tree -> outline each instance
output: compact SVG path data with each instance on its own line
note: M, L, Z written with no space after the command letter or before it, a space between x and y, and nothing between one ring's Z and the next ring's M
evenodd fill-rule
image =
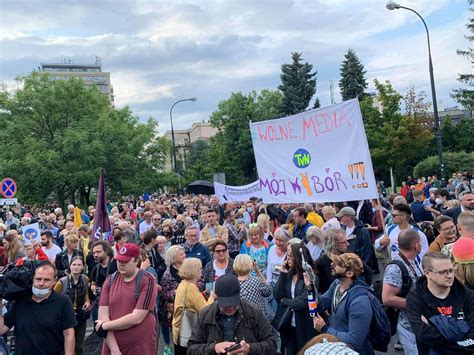
M320 101L318 97L316 97L316 98L313 105L313 109L316 109L321 107Z
M307 63L302 63L301 53L296 52L292 52L292 64L283 64L281 67L282 73L280 76L282 84L277 87L283 94L283 98L280 110L281 115L292 115L306 110L312 98L316 91L316 76L317 72L311 73L313 66Z
M455 126L453 125L450 117L448 116L442 120L441 131L443 150L453 152L466 151L468 152L473 151L474 143L474 125L471 119L463 119L458 122Z
M357 56L354 50L348 48L348 51L343 58L345 58L341 66L340 70L341 78L339 82L339 86L341 91L341 95L343 100L347 100L355 98L363 99L364 92L368 85L365 78L366 70L365 72L364 67Z
M393 87L389 81L382 83L375 79L375 84L377 92L377 100L380 105L379 109L374 107L372 98L367 96L361 101L361 110L364 121L366 133L375 171L379 178L386 180L389 175L389 168L393 166L397 179L410 174L415 164L428 155L431 143L434 138L432 128L419 121L412 115L404 115L400 113L402 97Z
M448 152L444 154L445 162L445 170L448 176L455 172L464 171L470 171L474 170L474 152L467 153L465 152ZM438 173L439 167L438 155L434 155L426 158L418 163L414 168L413 172L413 176L430 176Z
M256 92L252 92L246 95L240 92L231 94L230 98L220 102L218 106L218 110L211 114L210 122L215 127L219 129L218 133L210 139L210 145L208 155L208 164L211 173L218 172L224 172L226 175L226 180L229 184L240 185L254 181L257 177L255 160L249 126L249 121L262 121L276 118L280 116L279 109L283 98L281 92L269 90L263 90L258 96Z
M474 75L472 72L468 73L458 74L458 81L468 86L468 88L462 88L453 90L452 97L458 102L465 107L472 111L474 107L474 89L468 89L474 87ZM468 50L457 50L457 54L464 57L471 62L471 66L474 62L474 50L471 46ZM470 42L474 41L474 23L474 19L472 16L466 26L471 34L464 37ZM474 4L474 0L469 0L469 4L470 6ZM471 11L474 11L474 9L470 8Z
M184 176L188 184L193 181L202 179L207 180L212 180L213 177L212 164L209 157L210 151L210 143L207 141L198 141L191 146L189 153L186 157L185 164Z
M117 110L111 108L106 97L100 94L96 87L87 85L81 79L59 80L51 80L47 74L33 72L31 75L17 78L20 89L13 93L9 93L3 89L0 95L0 138L4 149L0 150L0 174L14 177L18 181L20 201L43 204L49 196L53 196L63 207L68 197L72 204L76 202L76 193L80 194L82 204L90 204L91 189L97 186L100 168L105 168L108 188L119 194L142 193L151 186L160 185L154 172L159 173L164 163L168 143L155 135L156 123L151 118L146 124L140 123L128 108Z

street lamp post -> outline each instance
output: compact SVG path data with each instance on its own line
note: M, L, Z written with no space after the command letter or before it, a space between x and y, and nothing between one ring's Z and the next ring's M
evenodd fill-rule
M172 114L173 109L175 105L181 102L187 101L191 101L194 102L198 99L195 97L191 97L193 98L182 99L175 102L171 107L170 111L171 131L172 139L173 159L173 169L175 173L178 173L176 155L175 136L174 132Z
M440 177L442 180L445 179L445 170L443 158L442 153L442 144L440 126L440 121L439 117L437 104L435 84L433 71L433 67L431 53L430 40L428 28L425 21L421 15L416 11L412 9L398 4L390 0L385 7L389 10L404 9L412 12L416 14L421 20L424 26L426 31L428 47L429 65L429 69L431 89L433 106L434 122L434 128L436 136L437 143L438 157L440 168Z

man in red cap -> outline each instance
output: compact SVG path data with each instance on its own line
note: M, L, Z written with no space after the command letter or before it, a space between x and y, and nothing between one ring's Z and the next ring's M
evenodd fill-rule
M151 274L139 269L140 257L139 247L132 243L126 243L119 250L117 257L118 271L108 277L102 288L99 309L99 318L96 324L96 330L105 337L103 353L119 353L123 355L132 354L156 354L156 321L154 312L157 295L156 281Z

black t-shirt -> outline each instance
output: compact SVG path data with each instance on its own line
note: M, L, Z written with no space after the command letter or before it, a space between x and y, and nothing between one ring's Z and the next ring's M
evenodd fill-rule
M110 275L115 272L117 271L117 264L116 259L112 260L109 267L103 267L100 263L96 264L91 274L91 281L95 282L98 287L102 287L108 275Z
M15 353L17 355L59 355L64 353L64 340L63 331L67 329L72 328L76 325L76 320L70 299L66 296L52 291L50 297L42 302L38 303L29 298L15 301L11 309L5 316L5 325L9 328L15 327L14 332L17 339Z

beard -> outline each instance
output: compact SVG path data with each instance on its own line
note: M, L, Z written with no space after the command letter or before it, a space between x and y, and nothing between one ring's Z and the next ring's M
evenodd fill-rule
M336 279L340 279L345 277L345 272L339 272L339 273L334 270L332 270L331 275L332 276Z

